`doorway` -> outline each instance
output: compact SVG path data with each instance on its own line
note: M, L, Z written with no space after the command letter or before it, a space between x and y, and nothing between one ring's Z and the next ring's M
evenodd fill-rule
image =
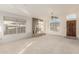
M72 21L67 21L67 36L72 37L76 37L76 20L70 20Z
M44 32L44 25L43 20L36 18L32 18L32 30L33 34L32 32L34 38L34 36L39 36L43 34Z

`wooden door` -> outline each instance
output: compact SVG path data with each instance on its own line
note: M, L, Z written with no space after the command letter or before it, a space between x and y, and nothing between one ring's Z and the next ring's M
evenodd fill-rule
M67 21L67 36L77 37L76 36L76 20L71 20L73 21Z

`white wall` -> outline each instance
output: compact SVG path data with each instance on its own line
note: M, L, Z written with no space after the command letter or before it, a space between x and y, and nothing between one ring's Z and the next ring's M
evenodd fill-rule
M22 15L18 15L6 12L0 12L0 23L2 23L2 31L3 31L4 29L3 25L4 27L3 22L3 16L16 17L14 18L26 19L26 33L14 34L9 35L5 35L2 33L4 32L0 33L0 42L4 42L16 40L24 38L27 38L32 36L32 18L27 15L23 16Z

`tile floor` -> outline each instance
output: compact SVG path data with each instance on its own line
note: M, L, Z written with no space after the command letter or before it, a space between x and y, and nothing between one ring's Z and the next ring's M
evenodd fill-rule
M76 40L72 39L68 39L63 37L52 35L42 35L44 36L37 37L26 39L19 40L11 42L5 43L1 44L3 43L0 43L0 54L73 54L74 53L75 54L79 53L79 40L78 39Z

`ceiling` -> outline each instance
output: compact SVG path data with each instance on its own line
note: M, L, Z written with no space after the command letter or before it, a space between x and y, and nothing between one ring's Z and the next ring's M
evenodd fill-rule
M24 16L28 14L30 16L35 17L39 17L39 18L43 17L47 17L52 15L59 16L71 14L76 13L74 14L79 14L79 5L75 4L71 5L72 4L63 4L65 5L59 4L0 4L0 11L4 11L13 13L21 15L25 15Z
M16 14L25 16L26 15L28 14L29 15L31 14L25 9L23 5L17 4L0 4L0 12L4 12L3 11Z
M38 4L33 5L35 4L31 4L29 5L24 5L29 12L32 13L33 16L39 16L37 17L41 16L40 17L46 16L46 17L51 15L60 16L71 14L76 13L74 14L78 14L79 12L79 5L74 5L76 4L73 5L69 4L71 5L67 4L63 4L65 5L59 4L40 4L36 5Z

